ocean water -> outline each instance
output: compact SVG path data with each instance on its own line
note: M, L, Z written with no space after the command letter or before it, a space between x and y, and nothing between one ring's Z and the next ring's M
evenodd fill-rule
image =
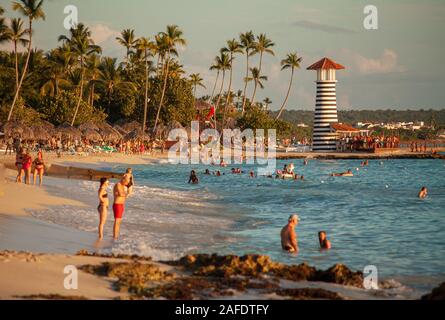
M441 160L370 160L368 167L360 167L360 160L312 160L305 166L298 160L278 161L278 169L286 163L293 162L297 173L306 176L304 181L283 180L264 177L249 178L248 172L257 167L243 165L244 174L231 174L230 169L201 165L175 165L164 163L134 166L136 185L134 195L128 199L122 227L122 238L117 242L105 246L103 250L149 255L160 260L174 259L188 253L203 252L225 254L240 254L254 253L270 255L274 260L292 264L304 262L320 268L327 268L336 263L343 263L353 269L361 270L368 265L376 266L380 278L395 279L401 283L419 288L430 288L445 280L445 162ZM95 232L98 218L94 206L79 208L55 208L35 213L38 218L88 231ZM298 255L283 252L280 247L280 229L286 224L288 216L294 212L302 219L296 229L300 251ZM58 186L58 192L75 194L78 199L96 201L97 182L75 181L76 186ZM332 250L319 251L317 232L325 229L332 244ZM195 169L201 181L198 185L187 185L190 169ZM330 173L343 171L353 169L354 177L329 177ZM428 199L417 199L417 193L423 185L429 187ZM222 177L203 175L205 168L222 171ZM111 210L105 232L111 236L112 216ZM122 166L105 169L124 169Z

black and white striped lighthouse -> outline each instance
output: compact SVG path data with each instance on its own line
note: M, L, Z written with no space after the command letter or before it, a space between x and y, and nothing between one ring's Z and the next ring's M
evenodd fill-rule
M344 67L327 58L324 58L308 67L307 70L317 70L317 89L312 143L312 151L322 152L336 151L337 134L331 129L331 123L338 123L336 96L336 70L344 69Z

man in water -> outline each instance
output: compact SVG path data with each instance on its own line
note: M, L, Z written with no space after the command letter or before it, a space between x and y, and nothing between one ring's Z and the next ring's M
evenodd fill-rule
M422 199L426 198L427 194L428 194L428 190L427 190L426 186L423 186L419 192L418 195L418 197Z
M113 189L114 200L113 207L114 218L115 218L113 230L113 236L116 241L119 236L120 226L122 219L124 211L125 202L128 196L128 190L127 188L130 182L130 179L128 175L124 175L118 183L116 183Z
M124 176L127 177L129 182L127 186L128 190L128 194L131 194L133 191L134 183L134 179L132 171L132 168L127 168L126 173L125 172Z
M288 221L287 225L282 228L281 233L281 241L282 249L287 251L290 252L298 252L297 239L297 235L295 231L295 228L298 224L300 219L298 215L296 214L292 214L288 219Z

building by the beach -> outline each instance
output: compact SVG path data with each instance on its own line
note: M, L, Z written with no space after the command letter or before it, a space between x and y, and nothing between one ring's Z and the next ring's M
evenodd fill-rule
M317 70L317 89L315 110L314 117L314 124L312 144L312 151L323 152L335 151L337 147L337 134L331 124L338 123L336 97L336 70L344 69L346 68L330 59L325 57L308 67L307 70Z

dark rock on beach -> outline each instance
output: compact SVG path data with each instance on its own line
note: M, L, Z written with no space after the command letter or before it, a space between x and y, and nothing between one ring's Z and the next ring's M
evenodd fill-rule
M445 282L443 282L437 287L432 290L432 292L421 297L421 300L445 300Z
M295 281L307 280L308 281L320 281L358 287L363 288L363 275L361 271L354 272L342 264L337 264L326 270L319 270L304 263L297 265L286 265L281 263L273 262L268 256L251 254L242 256L230 255L225 256L202 254L188 255L176 261L170 261L169 264L173 265L182 266L188 270L192 271L194 275L204 276L225 277L238 276L261 277L267 275L273 276L279 279L283 279Z

